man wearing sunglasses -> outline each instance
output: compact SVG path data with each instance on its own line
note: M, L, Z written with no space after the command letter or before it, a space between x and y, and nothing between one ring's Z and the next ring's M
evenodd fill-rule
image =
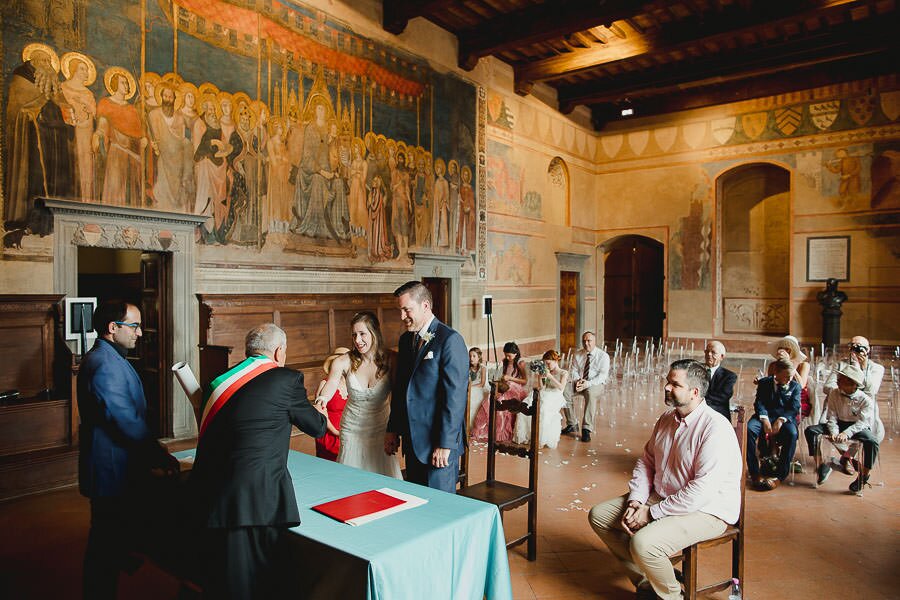
M127 568L128 542L135 532L135 527L144 515L141 485L148 480L151 468L176 471L178 462L162 448L153 436L146 422L146 402L140 377L126 358L128 351L134 348L142 333L140 309L121 300L101 303L94 313L92 322L99 338L81 362L78 378L78 403L80 418L79 486L81 494L91 500L91 524L84 561L83 584L84 598L100 599L115 598L120 569Z

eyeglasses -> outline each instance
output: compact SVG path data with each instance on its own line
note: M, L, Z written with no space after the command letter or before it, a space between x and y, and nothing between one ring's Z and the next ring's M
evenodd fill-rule
M119 326L125 326L130 327L133 329L137 329L141 328L141 323L137 322L132 322L114 321L115 324Z

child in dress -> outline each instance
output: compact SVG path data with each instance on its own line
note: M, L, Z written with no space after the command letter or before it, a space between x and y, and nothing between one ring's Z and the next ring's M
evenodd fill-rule
M486 381L487 376L486 369L482 362L482 352L480 348L476 347L472 347L469 351L469 355L470 365L468 374L469 376L469 413L467 416L467 428L473 427L475 415L482 403L485 397Z
M503 374L498 383L497 402L514 399L522 400L529 394L529 390L524 386L527 382L527 370L516 342L507 342L504 346ZM490 400L489 396L483 400L476 416L472 434L473 438L480 441L487 440L490 409ZM497 412L496 429L496 441L512 441L516 414L506 411Z
M327 460L336 461L340 447L340 422L347 400L348 393L345 380L341 378L339 385L332 398L327 401L326 406L328 415L327 426L327 432L320 438L316 439L316 456ZM326 384L331 365L334 359L349 352L348 348L338 347L324 362L323 367L326 377L320 382L316 396L317 397Z
M561 419L560 411L565 404L565 398L563 394L569 375L568 371L559 367L560 354L555 350L548 350L542 357L545 367L545 372L539 381L540 397L540 447L556 448L560 439ZM530 442L531 421L529 417L520 414L516 421L516 429L514 441L518 443L526 444ZM530 406L532 402L530 398L525 400Z

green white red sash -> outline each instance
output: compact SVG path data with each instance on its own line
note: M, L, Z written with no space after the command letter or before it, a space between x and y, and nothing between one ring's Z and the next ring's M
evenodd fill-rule
M278 366L275 361L265 356L251 356L218 377L211 382L209 392L203 408L199 436L201 437L213 418L238 390L254 378L262 373Z

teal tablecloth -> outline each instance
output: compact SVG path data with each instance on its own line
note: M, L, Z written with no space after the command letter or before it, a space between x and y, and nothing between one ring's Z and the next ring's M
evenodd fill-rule
M294 483L302 524L292 530L299 535L294 544L298 562L295 578L300 597L345 598L366 598L370 600L472 599L511 600L512 595L508 562L502 525L497 508L493 505L348 467L291 450L287 463ZM427 504L356 527L337 522L312 510L311 506L357 493L387 487L428 499Z

